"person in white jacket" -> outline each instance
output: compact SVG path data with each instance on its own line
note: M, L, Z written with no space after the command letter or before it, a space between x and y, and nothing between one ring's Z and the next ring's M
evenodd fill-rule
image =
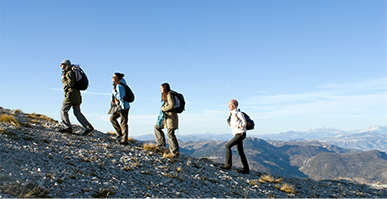
M226 162L224 166L221 166L221 169L230 170L232 166L232 153L231 148L236 145L239 156L240 156L243 167L242 170L238 171L239 173L248 174L249 174L249 168L248 164L243 148L243 141L246 137L246 121L244 116L242 112L241 112L237 109L238 105L238 101L234 99L229 101L230 116L228 120L229 125L231 126L231 130L234 135L234 138L229 141L225 146L226 150L226 158L225 162Z

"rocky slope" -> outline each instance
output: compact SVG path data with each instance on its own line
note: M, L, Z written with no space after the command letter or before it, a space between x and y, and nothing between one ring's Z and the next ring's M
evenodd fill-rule
M158 151L146 150L142 142L131 140L130 144L125 146L120 145L109 135L96 130L87 136L79 136L75 134L62 134L57 131L61 126L54 120L38 114L25 114L18 110L14 111L0 108L0 161L0 197L126 197L177 197L181 198L190 197L218 197L222 198L251 197L255 198L266 197L387 197L387 192L386 188L353 183L349 181L315 181L307 179L282 177L264 174L258 171L253 171L246 176L233 171L219 171L219 165L207 159L199 159L188 156L182 155L177 159L164 158ZM74 126L77 130L81 130L79 126Z

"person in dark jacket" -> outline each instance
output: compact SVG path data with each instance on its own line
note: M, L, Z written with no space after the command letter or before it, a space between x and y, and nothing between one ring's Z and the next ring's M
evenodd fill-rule
M72 108L77 119L86 130L81 135L86 135L94 130L93 126L92 126L81 112L80 105L82 103L82 99L80 91L78 89L74 88L75 84L75 75L72 69L73 65L72 67L70 60L64 60L61 62L62 74L61 80L63 84L64 96L65 96L61 110L61 115L62 123L64 124L65 128L58 130L61 132L67 132L72 133L73 131L71 123L69 118L68 111Z
M158 147L165 147L166 145L164 132L162 130L163 128L167 128L167 133L169 144L169 150L172 157L179 157L179 146L178 141L175 135L175 130L178 129L178 117L177 113L173 111L174 105L174 99L173 95L175 92L170 89L170 85L167 83L162 84L160 89L161 93L161 100L162 104L160 112L157 123L154 127L155 136L156 138L156 142Z
M128 119L130 107L130 103L126 101L124 101L124 98L126 94L125 92L125 88L123 84L127 84L124 78L124 74L119 73L115 73L112 78L113 84L112 99L111 106L115 108L114 109L111 114L110 120L117 133L117 135L116 139L118 140L122 138L121 142L119 143L124 145L128 144L128 136L129 132L128 125ZM119 118L121 118L120 125L117 120Z
M232 153L231 148L236 145L239 156L240 156L243 167L243 169L237 172L239 172L245 174L249 174L249 168L248 164L243 148L243 141L246 137L246 122L245 117L244 117L242 112L241 112L237 109L238 105L238 101L234 99L230 101L229 100L230 118L228 121L229 126L230 125L232 133L234 134L234 138L229 141L225 146L226 150L226 161L225 165L221 167L221 169L230 170L232 166Z

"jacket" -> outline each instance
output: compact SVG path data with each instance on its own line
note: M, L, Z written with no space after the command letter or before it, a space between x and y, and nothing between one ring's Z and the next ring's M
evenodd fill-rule
M244 133L246 132L246 121L244 116L242 112L236 109L235 109L230 112L231 116L230 118L229 125L231 126L231 130L234 135Z
M114 99L118 99L118 104L117 104L120 108L122 110L131 108L130 107L130 103L123 100L124 97L126 93L125 92L125 88L124 86L120 84L116 85L114 84L115 89L113 91L113 97ZM121 83L126 85L128 85L127 84L124 78L123 80L122 78Z
M167 96L167 99L161 109L164 113L164 118L165 116L164 123L164 128L171 129L178 129L178 116L176 112L173 112L174 104L174 99L173 94L175 93L174 91L170 91Z
M68 65L62 72L62 79L64 94L65 97L63 101L63 104L80 105L82 102L81 94L80 91L74 88L73 88L75 84L75 75L73 71L72 70L72 66Z

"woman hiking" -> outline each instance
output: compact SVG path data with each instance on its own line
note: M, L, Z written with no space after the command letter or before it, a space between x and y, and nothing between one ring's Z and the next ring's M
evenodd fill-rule
M158 147L166 147L165 135L162 129L165 128L167 129L167 133L169 145L169 149L170 153L169 157L174 158L179 156L179 145L177 139L175 135L175 130L178 129L178 117L177 113L173 111L174 105L174 94L175 92L170 89L170 85L167 83L162 84L160 89L161 93L161 100L162 104L159 116L156 124L154 127L156 142Z
M118 73L114 73L113 78L112 76L113 88L112 95L111 108L109 112L111 114L110 120L117 133L117 137L116 138L117 140L121 139L120 144L124 145L128 144L128 136L129 132L128 125L128 120L130 107L130 103L126 101L124 101L124 96L126 95L125 91L125 87L123 84L127 85L126 84L126 82L124 78L124 74ZM120 125L117 120L119 117L120 119Z
M232 133L234 134L234 138L229 141L225 146L226 150L226 156L225 165L220 167L221 169L230 170L232 166L232 153L231 148L236 145L237 146L237 150L242 162L243 168L242 170L238 171L239 173L248 174L249 174L249 168L248 164L243 148L243 141L246 137L246 122L245 118L242 113L237 109L238 105L238 101L234 99L229 101L230 116L228 122L231 128Z

